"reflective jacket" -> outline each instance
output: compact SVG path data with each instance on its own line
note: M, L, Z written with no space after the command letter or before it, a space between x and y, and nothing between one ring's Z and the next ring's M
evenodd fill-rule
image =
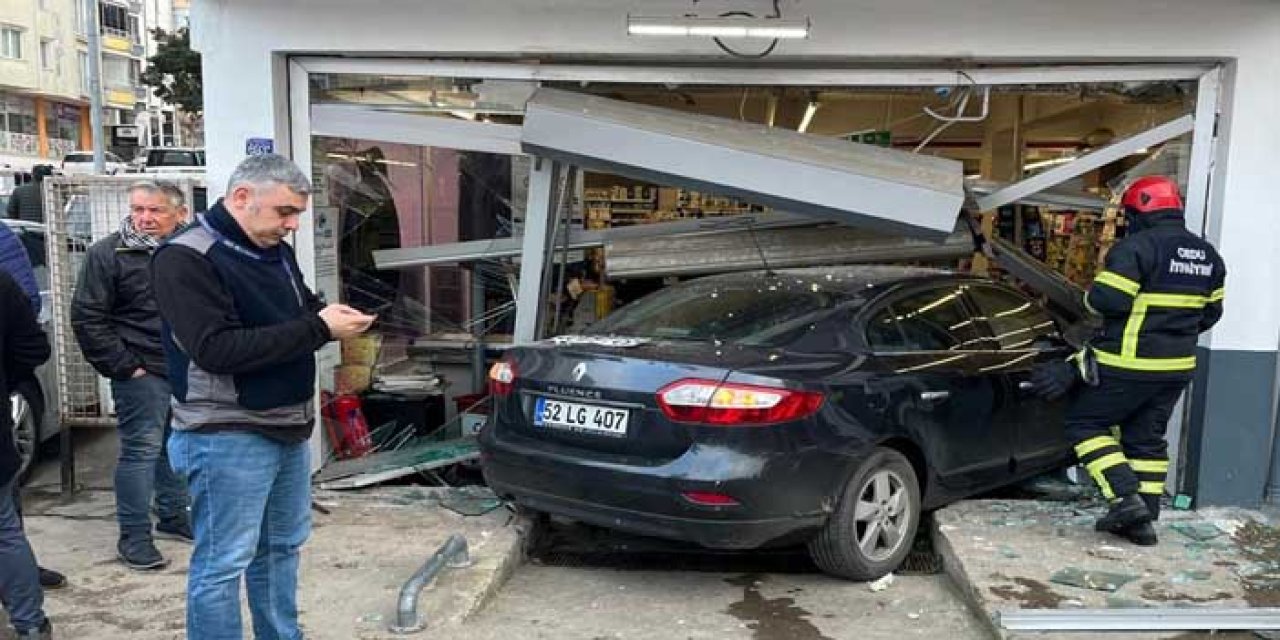
M1105 261L1105 270L1098 274L1085 296L1086 307L1103 317L1103 327L1092 343L1100 365L1115 374L1143 377L1188 377L1196 366L1196 346L1198 334L1209 329L1221 318L1223 311L1225 264L1212 245L1186 230L1181 211L1172 210L1141 215L1137 218L1138 228L1112 248Z

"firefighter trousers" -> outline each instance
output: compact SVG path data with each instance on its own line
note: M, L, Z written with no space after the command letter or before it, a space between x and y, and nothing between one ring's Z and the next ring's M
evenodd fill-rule
M1140 379L1110 375L1104 370L1098 385L1081 387L1067 410L1066 434L1079 460L1096 483L1107 500L1114 501L1129 495L1141 494L1147 502L1158 506L1169 464L1165 437L1166 427L1173 408L1189 381L1185 379Z

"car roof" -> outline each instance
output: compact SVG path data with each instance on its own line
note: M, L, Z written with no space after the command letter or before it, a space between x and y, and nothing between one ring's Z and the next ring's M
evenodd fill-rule
M45 225L41 223L26 220L10 219L2 219L1 221L13 230L26 230L42 232L45 230Z
M966 275L939 269L890 265L846 265L823 267L792 268L769 271L762 270L732 273L700 278L696 281L728 285L743 284L758 284L762 278L793 279L800 281L820 283L827 290L835 289L849 293L860 292L870 287L885 287L916 280L970 278Z

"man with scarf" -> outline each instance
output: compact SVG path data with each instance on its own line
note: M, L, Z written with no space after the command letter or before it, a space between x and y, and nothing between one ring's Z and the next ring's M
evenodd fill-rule
M129 211L118 231L89 247L72 301L71 320L80 348L91 365L110 381L118 420L120 451L114 480L119 528L118 556L125 565L136 570L157 570L168 564L154 544L150 507L153 501L159 520L155 527L155 534L187 541L192 540L186 489L171 468L166 452L170 415L170 386L161 335L161 320L153 292L150 271L151 254L188 219L183 192L170 183L142 181L129 186Z
M1158 543L1153 521L1158 520L1169 462L1165 432L1171 412L1195 371L1197 337L1222 318L1226 267L1214 246L1186 229L1183 204L1176 182L1164 176L1146 176L1131 183L1121 198L1129 230L1127 236L1112 248L1084 299L1088 309L1102 318L1102 329L1072 361L1038 369L1033 379L1039 394L1050 399L1065 394L1081 381L1067 412L1065 430L1079 460L1110 504L1110 510L1095 525L1096 530L1110 533L1147 547Z

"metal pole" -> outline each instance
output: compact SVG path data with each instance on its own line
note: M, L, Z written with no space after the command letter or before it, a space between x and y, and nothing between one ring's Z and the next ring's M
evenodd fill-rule
M101 72L101 58L100 13L98 0L82 0L86 13L89 69L89 83L94 169L95 174L101 175L105 173L105 149L103 137L103 106Z

